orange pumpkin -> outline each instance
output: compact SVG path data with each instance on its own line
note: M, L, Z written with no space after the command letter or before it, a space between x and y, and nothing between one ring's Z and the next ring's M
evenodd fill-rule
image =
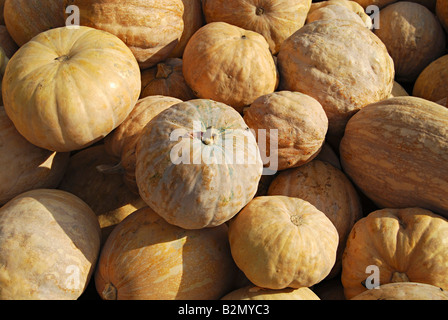
M413 88L413 96L420 97L430 101L437 102L448 96L448 89L446 85L448 78L448 54L446 54L432 62L420 73L415 82Z
M445 30L446 31L448 32L448 3L445 1L441 0L437 0L436 7L436 13L438 18Z

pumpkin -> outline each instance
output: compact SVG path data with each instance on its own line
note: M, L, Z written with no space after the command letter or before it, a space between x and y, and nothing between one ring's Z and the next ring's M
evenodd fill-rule
M207 23L214 22L225 22L239 27L248 30L256 32L264 36L268 43L272 54L277 54L282 42L305 24L306 17L311 5L311 0L236 0L207 0L202 1L204 14Z
M297 91L308 95L318 100L325 110L329 120L328 135L333 137L337 141L342 137L345 126L349 118L367 104L387 98L391 92L393 86L394 74L393 62L384 45L369 29L355 22L335 19L329 20L320 20L305 25L284 42L278 55L278 65L281 81L280 90Z
M5 51L7 58L11 58L13 54L17 51L19 47L18 46L11 37L5 25L0 25L0 47Z
M428 210L415 207L409 208L392 209L388 208L374 211L356 222L349 235L344 253L341 278L346 298L350 299L366 290L375 284L384 285L388 283L405 282L414 282L432 284L447 291L448 285L447 277L448 267L448 220Z
M424 6L419 4L406 1L400 1L387 6L380 11L380 19L381 27L373 31L382 41L386 46L394 62L396 77L397 82L414 82L423 69L431 62L445 53L446 37L440 23L432 12Z
M1 91L2 83L1 85L7 65L8 64L10 59L8 57L4 49L0 46L0 90ZM3 98L1 92L0 92L0 102L2 106L3 104Z
M448 153L448 133L446 129L448 121L448 109L436 103L420 98L410 96L408 97L395 97L367 106L357 113L349 122L340 146L340 159L344 171L366 196L374 202L379 208L422 207L448 217L448 200L445 196L448 185L448 172L446 164Z
M177 98L183 101L191 100L197 98L185 80L182 69L183 63L181 58L168 58L167 59L159 63L155 66L142 71L141 77L142 81L142 88L140 98L144 98L151 95L159 95L173 97Z
M312 4L309 12L308 13L306 23L310 23L317 20L340 19L349 20L360 24L370 29L372 28L372 20L367 14L364 10L361 5L353 1L343 0L326 0L328 1L317 2Z
M423 70L417 78L413 87L413 91L412 95L423 98L430 101L437 102L442 99L448 97L448 89L446 85L448 78L448 54L446 54L432 62Z
M436 7L436 14L439 19L440 22L444 28L447 33L448 31L448 3L445 1L441 0L437 0Z
M115 0L65 0L65 6L74 5L79 8L80 20L81 25L110 32L125 42L135 56L141 69L146 69L167 58L176 47L183 33L184 27L183 15L184 13L184 5L182 0L160 0L156 1L138 0L129 1Z
M22 193L33 189L46 188L56 188L59 184L66 170L69 160L69 153L57 153L37 147L30 143L18 133L13 124L7 116L3 107L0 107L0 167L4 168L0 173L0 202L0 206Z
M134 193L139 194L135 176L136 160L136 146L141 132L147 123L148 123L159 113L175 104L182 102L182 100L176 98L157 95L158 96L149 96L139 100L130 114L119 127L106 137L104 141L105 147L108 153L120 159L119 167L123 169L124 181L128 188ZM110 168L105 168L107 171L117 166L112 163L104 163Z
M237 270L231 257L227 235L227 228L225 224L217 227L198 230L188 230L169 224L149 207L145 207L136 211L123 220L112 232L102 249L95 275L95 284L97 291L102 299L109 300L215 300L220 298L232 289L236 278Z
M320 300L320 298L309 288L304 287L300 288L289 288L274 290L270 289L262 288L252 285L250 285L237 289L227 294L219 300Z
M44 1L36 0L6 0L4 6L3 13L6 27L9 33L19 47L31 40L34 36L51 29L65 26L65 22L63 0L48 0Z
M2 88L5 110L19 132L28 140L37 146L54 151L64 152L83 149L102 139L123 121L131 111L138 99L141 88L140 70L131 50L119 39L110 33L86 27L72 28L62 27L43 32L21 47L8 63L5 73Z
M170 223L186 229L197 229L217 226L229 220L241 210L255 195L262 172L263 165L257 143L242 117L234 108L219 102L205 99L196 99L176 104L158 114L143 128L136 146L136 181L141 196L148 205Z
M236 264L253 284L260 287L271 289L310 287L324 279L330 272L335 262L338 243L338 233L335 227L328 217L307 201L298 198L283 196L263 196L255 198L245 206L229 224L229 239L232 256Z
M144 201L137 195L129 190L127 186L124 182L121 173L103 172L100 167L109 164L114 164L116 159L107 153L103 144L99 144L80 151L71 156L69 164L65 174L58 188L71 193L77 196L89 205L96 215L101 228L102 240L103 244L115 226L131 213L145 205Z
M77 300L84 291L93 273L99 255L100 241L100 228L94 213L88 205L77 197L64 191L53 189L36 189L21 194L11 200L0 209L0 259L2 267L0 271L0 300Z
M294 167L300 166L312 160L320 150L324 142L328 128L328 119L322 105L315 99L299 92L283 91L279 91L258 97L244 112L244 120L249 127L254 131L257 139L261 154L267 158L265 162L269 162L269 168L275 170L283 170Z
M278 76L275 63L267 42L261 34L223 22L211 22L200 28L190 39L185 49L183 57L183 72L185 80L198 98L215 100L234 107L237 111L242 112L243 108L251 104L257 98L262 95L274 92L278 84Z
M329 163L318 160L314 160L300 167L283 171L279 173L271 183L267 195L279 195L299 198L309 202L328 217L337 229L339 237L339 241L336 261L330 273L327 278L335 277L341 270L342 255L344 250L347 237L355 222L363 216L361 201L356 190L350 181L343 172Z
M371 5L375 5L381 8L382 8L390 4L397 2L399 0L353 0L360 4L365 8L366 8ZM408 0L406 1L411 2L418 3L425 6L429 9L433 11L435 10L436 0Z
M352 298L351 300L427 300L448 300L448 293L439 287L428 284L413 282L399 282L397 283L389 283L379 286L374 289L365 291Z

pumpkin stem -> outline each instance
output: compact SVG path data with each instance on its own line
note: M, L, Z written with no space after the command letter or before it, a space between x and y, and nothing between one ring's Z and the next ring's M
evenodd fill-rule
M114 284L108 283L107 283L102 293L103 299L106 300L117 300L117 290L115 286L112 285Z
M70 57L67 55L64 55L60 56L54 59L60 62L64 62L68 60Z
M261 15L264 13L264 8L260 7L257 7L256 10L256 15L260 16Z
M391 282L395 283L396 282L408 282L410 281L408 277L405 273L399 272L398 273L397 271L393 273L391 277Z
M173 67L168 65L164 63L159 63L157 66L157 71L156 78L158 79L162 79L160 78L166 79L171 75L173 71Z

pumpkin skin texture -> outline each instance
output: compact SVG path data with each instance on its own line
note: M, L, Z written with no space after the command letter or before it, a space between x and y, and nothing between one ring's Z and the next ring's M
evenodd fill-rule
M56 188L59 184L66 170L69 160L70 153L61 153L53 152L37 147L30 143L19 134L5 112L3 107L0 107L0 166L7 169L1 170L0 173L0 205L4 205L8 201L22 193L33 189L46 188Z
M344 171L369 199L381 208L419 207L428 209L444 216L448 216L448 202L445 195L448 185L448 171L446 165L448 150L448 133L446 129L448 121L448 109L433 102L415 97L410 96L391 98L368 106L363 109L350 120L340 146L340 159Z
M0 273L0 300L77 300L84 291L93 273L99 255L100 241L100 228L94 213L87 204L77 197L64 191L53 189L36 189L21 194L10 201L0 209L0 262L2 266Z
M274 92L278 84L278 76L276 66L268 44L263 36L258 33L223 22L211 22L199 29L190 39L185 49L183 57L183 72L185 80L198 98L209 99L224 103L233 107L240 112L257 98L262 95ZM215 52L220 52L219 56Z
M382 41L386 46L394 62L396 76L396 80L400 82L414 82L418 76L427 65L444 54L446 42L446 37L442 28L435 15L428 9L422 5L415 3L404 1L400 1L383 8L380 13L380 21L381 27L373 31Z
M219 300L321 300L311 289L304 287L295 289L293 288L288 288L276 290L262 288L250 285L237 289L227 294Z
M246 123L255 133L257 140L263 139L267 141L257 141L262 155L266 155L269 159L273 156L277 161L278 170L283 170L294 167L300 166L312 160L320 150L324 142L328 128L328 119L322 105L315 99L299 92L282 91L264 95L258 98L244 111L244 119ZM274 155L270 154L271 148L271 139L275 140L277 147ZM266 130L266 139L260 138L258 134L259 130ZM270 134L272 130L276 130L279 139L271 138Z
M448 31L448 3L445 1L441 0L437 0L436 7L436 13L439 20L444 28L447 33Z
M140 69L131 51L121 40L109 33L86 27L73 28L62 27L41 33L19 49L9 62L5 74L2 88L5 110L19 132L29 141L37 146L54 151L66 152L85 148L102 139L123 121L131 111L138 99L141 88Z
M368 216L357 221L351 231L347 241L343 259L343 264L341 278L346 298L350 299L368 289L362 284L370 274L365 269L369 266L376 266L380 285L397 282L415 282L431 284L446 290L448 286L447 276L448 238L448 221L444 218L427 210L419 208L406 208L402 209L382 209L371 212Z
M413 87L413 96L420 97L430 101L437 102L448 96L448 89L446 85L448 78L448 53L432 62L421 72L416 81Z
M214 22L225 22L237 26L241 28L259 33L265 37L269 45L272 54L277 54L282 42L305 24L306 17L311 5L312 0L252 0L248 1L236 0L207 0L202 1L204 14L207 23Z
M147 204L170 223L186 229L197 229L217 226L229 220L253 198L257 190L263 167L261 157L255 138L246 125L241 115L228 105L205 99L198 99L176 104L161 112L148 123L142 131L136 147L136 179L140 195Z
M36 0L6 0L4 6L3 12L6 26L11 36L19 47L23 45L39 34L48 30L65 26L65 21L64 14L65 8L63 5L63 0L48 0L44 1Z
M277 58L281 82L279 90L297 91L308 95L319 101L326 112L329 122L328 135L333 137L336 141L342 137L346 123L350 117L366 105L387 98L391 92L393 86L394 74L393 62L384 45L369 29L355 22L334 19L330 20L319 20L306 25L297 31L283 43Z
M375 5L381 8L382 8L390 4L397 2L397 0L353 0L360 4L365 8L366 8L370 5ZM436 4L436 0L407 0L407 2L411 2L418 3L427 7L429 10L434 11L435 9ZM439 0L442 1L444 0Z
M257 286L270 289L276 289L310 287L324 279L330 272L335 262L338 239L338 233L332 222L320 211L308 202L298 198L283 196L262 196L253 199L229 224L229 238L232 255L235 262L251 282Z
M394 82L394 83L392 91L389 97L389 98L403 96L409 96L408 92L404 89L402 85L395 81Z
M236 278L237 270L230 253L227 235L227 228L225 224L217 227L198 230L186 230L169 224L149 207L145 207L133 213L120 223L112 232L102 250L95 275L95 287L103 300L217 300L232 289Z
M184 12L184 6L182 0L130 0L126 1L118 0L65 0L66 6L71 5L76 5L80 11L80 25L110 32L122 40L128 46L135 56L141 69L146 69L167 58L177 45L182 35L184 28L183 16Z
M336 227L339 237L339 242L336 261L334 266L327 278L331 278L337 275L341 270L341 265L342 257L347 237L355 222L363 216L361 202L356 190L344 173L330 164L319 160L314 160L300 167L283 171L279 173L271 183L267 195L279 195L299 198L309 202L326 215Z
M358 3L352 1L342 0L337 1L333 0L328 0L330 1L326 1L315 3L313 3L307 17L307 24L317 20L342 19L351 21L356 22L370 29L372 28L372 20Z
M397 283L390 283L381 285L374 290L367 290L352 298L351 300L448 300L448 294L441 288L431 285L422 283L410 282L399 282Z

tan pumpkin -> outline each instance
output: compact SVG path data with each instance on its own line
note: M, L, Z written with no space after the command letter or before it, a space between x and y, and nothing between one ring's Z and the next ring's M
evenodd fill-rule
M374 5L379 7L382 8L388 5L402 0L353 0L360 4L365 8L366 8L371 5ZM438 0L407 0L405 1L411 2L418 3L425 6L429 9L433 11L435 10L436 2Z
M214 22L225 22L239 27L248 30L256 32L264 36L268 43L272 54L277 54L282 42L305 24L306 17L311 5L312 0L228 0L224 1L220 0L202 0L204 15L207 23Z
M157 64L156 66L143 70L141 75L142 81L142 88L140 98L144 98L153 95L159 95L173 97L177 98L183 101L191 100L197 98L185 80L182 69L183 63L181 58L168 58L167 59Z
M448 290L448 220L428 210L417 208L404 208L402 209L381 209L372 212L367 216L357 221L351 231L347 241L342 263L343 263L341 278L346 298L350 299L359 294L368 290L369 286L378 285L384 285L388 283L403 282L416 282L429 284Z
M17 51L19 47L18 46L14 41L10 35L5 25L0 25L0 46L5 52L8 58L11 58L13 54Z
M286 170L279 173L271 183L267 195L279 195L299 198L309 202L328 217L337 229L339 237L339 241L336 261L330 273L327 278L335 277L341 270L342 255L344 250L347 237L355 222L363 216L361 201L353 185L343 172L327 162L314 160L306 164L297 168Z
M278 289L276 290L257 287L258 286L249 285L244 287L237 289L227 294L219 300L320 300L320 298L309 288L304 287L295 289L293 288ZM257 308L259 313L263 312L267 312L266 306L261 305Z
M351 300L407 300L405 301L414 300L448 300L448 293L441 288L428 284L413 282L399 282L397 283L389 283L382 285L370 290L365 291L352 298Z
M5 112L3 107L0 107L0 167L4 169L0 171L0 202L0 206L22 193L33 189L46 188L56 188L59 184L66 170L69 160L70 153L57 153L34 146L19 134Z
M129 1L115 0L106 0L98 1L84 0L64 0L65 6L74 5L79 8L80 22L81 25L110 32L125 42L128 47L130 48L142 69L148 68L153 66L157 63L166 59L177 46L182 35L184 28L183 13L184 15L184 5L182 0L160 0L156 1L138 0Z
M72 155L65 175L60 184L58 189L69 192L77 196L89 205L96 215L101 229L103 244L115 226L131 213L146 205L144 201L137 195L129 190L123 180L121 172L112 173L102 171L99 167L109 164L115 164L117 160L106 152L104 145L100 144L82 150Z
M448 109L436 103L420 98L410 96L391 98L365 107L350 120L340 146L340 158L344 171L359 188L369 198L380 208L422 207L448 217L448 200L445 196L448 185L448 171L446 165L448 154L448 133L446 129L448 122Z
M271 289L310 287L324 279L330 272L335 262L338 243L338 232L333 224L326 215L308 202L298 198L283 196L264 196L255 198L245 206L229 224L229 238L232 255L235 262L253 284L260 287Z
M424 6L419 4L406 1L400 1L387 6L380 11L380 28L374 29L374 33L379 37L386 46L394 62L396 77L397 82L414 82L418 76L428 64L445 53L446 37L440 23L432 12Z
M278 76L275 63L267 42L261 34L222 22L211 22L199 29L190 39L185 49L183 57L183 73L186 81L198 98L209 99L224 103L233 107L240 112L257 98L262 95L274 92L278 84Z
M436 7L436 14L440 21L446 32L448 32L448 3L445 1L441 0L437 0Z
M448 78L448 54L446 54L437 59L429 64L420 74L415 82L413 87L413 91L412 95L423 98L430 101L437 102L442 99L448 97L448 89L446 85Z
M100 228L94 213L88 205L77 197L64 191L53 189L36 189L21 194L8 202L0 210L0 260L2 264L0 271L0 300L77 300L85 290L94 271L99 254L100 244Z
M384 45L368 28L354 22L335 19L321 20L305 25L284 42L278 55L278 66L281 80L280 89L301 92L314 98L320 102L326 112L329 122L328 135L338 140L342 137L346 123L351 116L368 104L387 98L391 92L393 86L394 74L393 62Z
M95 275L95 284L100 297L105 300L215 300L220 298L232 289L236 278L237 270L231 257L227 235L227 228L225 224L217 227L198 230L186 230L169 224L151 209L147 207L138 210L121 222L113 231L107 240L101 252Z
M63 0L48 0L44 1L36 0L6 0L4 6L3 13L6 27L9 33L18 46L22 46L40 33L52 29L65 26L65 19L64 15L65 9Z
M131 111L138 99L141 88L140 70L133 54L122 41L110 33L86 27L73 28L63 27L43 32L21 47L11 59L7 66L2 87L5 110L20 133L33 144L46 149L63 152L83 149L102 139L123 121Z
M365 12L362 6L356 2L347 0L328 0L324 1L312 3L311 7L308 13L306 23L310 23L317 20L340 19L348 20L356 22L370 29L372 28L372 20L369 15Z
M244 112L244 120L251 130L253 130L257 139L260 150L262 156L266 157L265 165L274 170L283 170L294 167L300 166L312 160L319 152L324 142L328 128L328 119L322 105L315 99L299 92L283 91L278 91L273 93L261 96L254 101Z
M142 131L136 147L136 180L140 194L147 204L170 223L188 229L197 229L217 226L226 222L239 212L255 195L262 172L263 165L256 141L240 114L233 108L220 102L204 99L197 99L176 104L161 112L148 123Z

